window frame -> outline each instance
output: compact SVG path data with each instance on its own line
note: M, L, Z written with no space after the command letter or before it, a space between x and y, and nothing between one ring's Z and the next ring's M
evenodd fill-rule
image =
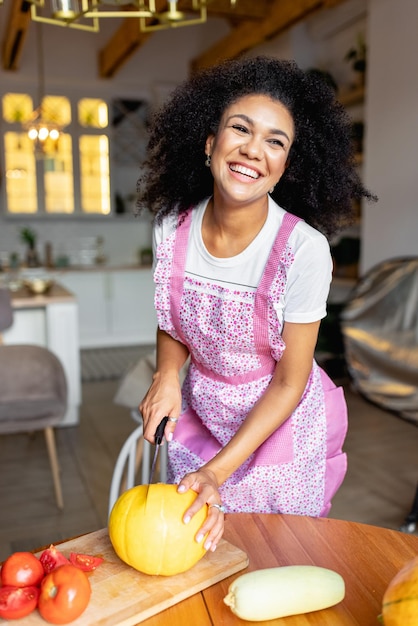
M35 97L29 89L24 90L9 85L7 89L0 91L0 142L1 148L0 193L1 217L13 220L28 220L55 219L67 221L73 219L108 220L115 216L115 201L113 196L112 163L112 127L110 118L111 104L111 99L102 95L70 94L51 89L45 95L50 95L67 98L69 102L71 113L71 122L64 128L64 132L71 136L72 148L72 164L74 207L73 212L47 212L45 206L45 169L36 165L36 194L37 212L15 213L9 211L9 202L6 186L6 152L5 137L7 132L22 133L22 122L6 122L3 118L3 113L1 104L3 97L9 93L27 95L32 98L33 106L37 106ZM109 150L109 201L110 211L106 213L84 212L82 207L80 158L80 139L82 135L98 136L107 135ZM108 112L108 125L104 128L98 128L82 125L78 120L78 102L86 98L103 101L106 105Z

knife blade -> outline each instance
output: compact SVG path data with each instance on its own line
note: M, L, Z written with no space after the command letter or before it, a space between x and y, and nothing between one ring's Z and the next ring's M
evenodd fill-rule
M155 450L152 464L150 474L149 482L151 485L154 474L157 460L157 459L162 442L164 433L165 427L168 421L168 416L165 416L161 421L156 430L155 435Z

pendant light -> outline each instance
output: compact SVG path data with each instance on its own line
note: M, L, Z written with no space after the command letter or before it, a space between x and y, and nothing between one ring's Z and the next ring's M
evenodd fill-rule
M34 111L31 119L23 124L23 127L34 144L35 156L38 158L48 156L56 151L58 143L63 127L57 122L45 115L44 107L45 89L44 62L42 32L42 25L38 23L36 32L37 36L38 78L38 106Z

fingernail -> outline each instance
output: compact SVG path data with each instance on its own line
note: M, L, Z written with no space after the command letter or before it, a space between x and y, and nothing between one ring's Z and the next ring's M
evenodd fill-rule
M178 486L177 490L180 494L181 493L186 491L186 487L182 484Z
M207 550L209 550L212 544L212 542L211 541L207 541L206 543L205 541L204 548Z
M166 438L168 442L171 442L173 438L173 433L171 432L169 433L168 434Z
M217 548L217 545L215 544L211 546L211 552L215 552Z
M203 534L199 534L198 536L197 534L196 541L199 543L203 540L204 536Z
M184 523L187 524L190 522L191 517L188 515L184 517L183 520Z

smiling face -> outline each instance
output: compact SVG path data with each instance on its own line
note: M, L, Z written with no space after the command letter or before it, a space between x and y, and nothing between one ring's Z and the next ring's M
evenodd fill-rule
M283 104L264 95L249 95L241 98L229 106L222 116L217 134L208 136L205 148L206 154L211 154L211 169L214 179L214 196L230 204L250 204L266 198L268 191L277 184L285 170L294 135L294 126L292 116Z

